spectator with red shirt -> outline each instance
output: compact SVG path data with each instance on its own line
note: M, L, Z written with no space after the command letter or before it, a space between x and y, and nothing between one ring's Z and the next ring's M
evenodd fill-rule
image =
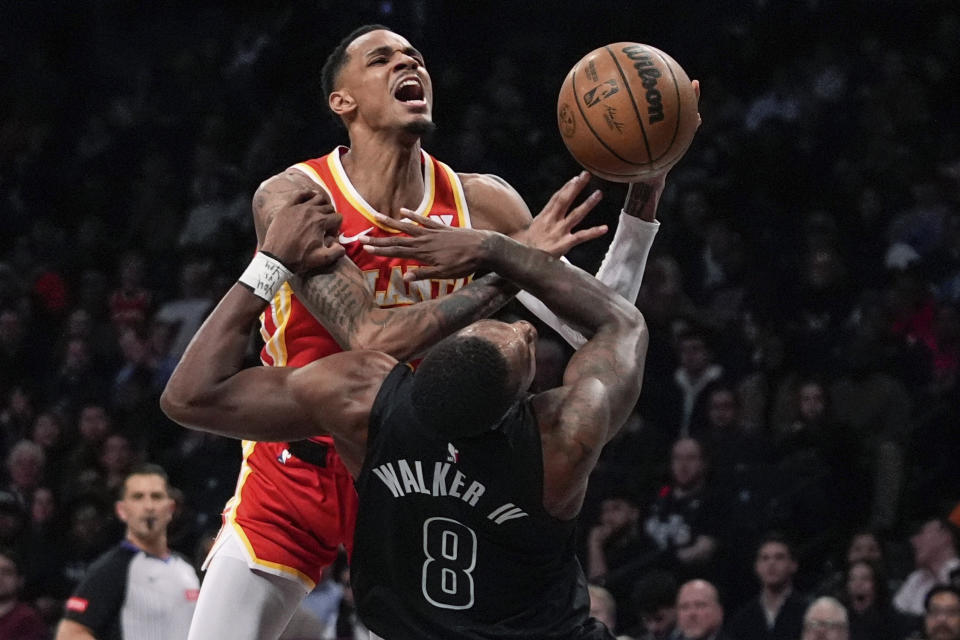
M129 250L121 257L118 268L119 285L110 293L108 301L111 321L116 330L125 329L140 330L144 328L153 302L153 293L144 286L145 259L142 253L136 250Z
M19 594L23 584L23 578L18 566L18 560L16 554L8 549L0 549L0 638L15 640L45 640L48 636L49 631L39 614L34 608L19 600Z

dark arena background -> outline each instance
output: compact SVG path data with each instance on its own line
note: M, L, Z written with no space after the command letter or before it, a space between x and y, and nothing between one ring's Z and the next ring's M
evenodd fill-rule
M626 505L629 517L601 579L618 601L620 632L633 634L641 622L634 591L653 574L681 581L702 570L719 588L729 617L758 592L753 566L754 545L769 531L782 531L796 546L796 591L848 599L843 578L851 535L864 528L876 533L888 586L895 590L915 567L913 533L935 516L960 524L960 108L960 8L956 2L772 0L525 2L305 1L252 8L231 2L4 2L0 8L0 383L0 547L15 549L26 581L20 598L39 608L51 629L91 561L123 535L112 509L118 483L133 464L148 461L164 466L177 490L178 512L170 530L171 547L200 563L236 483L241 457L240 443L182 429L162 416L158 396L195 328L246 265L255 246L249 200L261 181L298 161L323 155L347 136L328 111L319 87L320 67L338 40L362 23L381 22L406 37L423 53L434 84L436 130L422 146L458 171L495 173L514 185L535 214L577 169L557 130L556 98L565 73L585 52L612 41L641 41L668 52L702 85L702 126L686 155L670 172L657 217L662 221L637 302L648 321L651 339L643 392L634 416L600 458L581 517L582 560L589 576L590 539L612 504ZM683 560L659 508L678 478L671 474L671 445L688 434L704 442L706 510L691 527L712 537L717 548L693 568ZM606 196L588 222L610 224L608 237L576 248L568 258L591 272L597 270L616 223L625 185L594 181ZM680 425L691 339L715 374ZM570 354L547 335L554 367Z

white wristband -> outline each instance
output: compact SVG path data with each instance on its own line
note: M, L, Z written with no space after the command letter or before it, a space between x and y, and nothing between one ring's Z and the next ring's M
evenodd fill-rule
M255 255L248 266L238 280L239 283L247 287L257 296L268 302L272 301L277 292L285 282L293 278L294 274L277 259L263 251L259 251Z

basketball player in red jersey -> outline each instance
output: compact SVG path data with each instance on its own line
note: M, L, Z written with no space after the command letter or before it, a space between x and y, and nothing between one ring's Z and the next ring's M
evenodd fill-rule
M604 227L572 233L571 229L599 200L599 193L592 194L573 214L563 215L590 178L583 173L558 192L532 225L530 210L509 184L494 176L456 173L421 149L420 137L432 129L432 85L421 54L403 37L379 25L357 29L340 43L324 65L323 86L331 110L346 125L351 147L339 147L326 156L298 164L262 183L254 198L255 224L261 242L274 216L288 203L290 195L308 188L331 204L343 218L339 239L351 261L339 260L330 272L280 287L262 318L263 363L273 366L301 366L347 347L381 350L406 360L453 327L405 322L384 323L370 299L379 307L397 307L434 300L461 288L469 278L406 283L403 274L418 263L364 253L359 241L363 236L382 237L395 233L376 221L377 212L398 219L401 206L446 225L496 230L528 243L545 226L555 224L562 251L604 233ZM308 441L271 443L245 441L238 489L224 510L224 526L207 562L207 572L190 638L276 638L341 544L350 549L357 501L351 479L327 437ZM597 277L631 301L636 297L647 254L658 226L654 216L666 174L630 186L618 229ZM584 338L562 324L536 299L521 293L519 299L576 347ZM490 298L470 307L477 318L491 311Z

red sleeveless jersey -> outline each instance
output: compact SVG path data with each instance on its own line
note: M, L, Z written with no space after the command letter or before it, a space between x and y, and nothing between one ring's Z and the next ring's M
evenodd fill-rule
M243 441L243 460L236 492L224 510L224 523L234 529L246 549L251 566L268 573L297 577L310 589L318 581L322 568L334 560L339 543L351 550L357 500L350 475L333 449L331 437L322 436L312 439L330 447L326 467L317 467L290 454L285 443ZM359 236L388 236L396 232L381 228L372 218L373 209L349 182L340 159L349 149L338 146L331 154L293 165L324 189L343 218L340 239L348 256L362 270L375 295L376 305L387 307L411 304L445 295L463 286L470 278L403 283L402 275L415 261L371 255L362 249ZM302 366L342 349L299 301L288 285L284 285L261 317L261 331L265 344L260 357L267 366ZM424 196L416 212L451 226L470 227L470 219L460 179L449 167L421 151L425 187Z
M348 257L362 270L375 295L376 304L384 308L414 303L439 297L462 287L470 279L438 280L404 283L402 277L409 266L419 263L399 258L376 256L364 251L358 240L361 236L380 237L392 235L396 232L383 229L373 219L373 209L354 188L343 170L340 157L349 150L345 147L340 147L328 155L294 165L325 190L339 213L343 216L340 239ZM261 333L266 343L260 355L264 364L275 366L300 366L341 350L329 333L320 325L293 294L289 286L285 284L263 316ZM448 166L421 151L425 185L424 197L415 213L434 218L449 226L470 227L469 216L459 178Z

